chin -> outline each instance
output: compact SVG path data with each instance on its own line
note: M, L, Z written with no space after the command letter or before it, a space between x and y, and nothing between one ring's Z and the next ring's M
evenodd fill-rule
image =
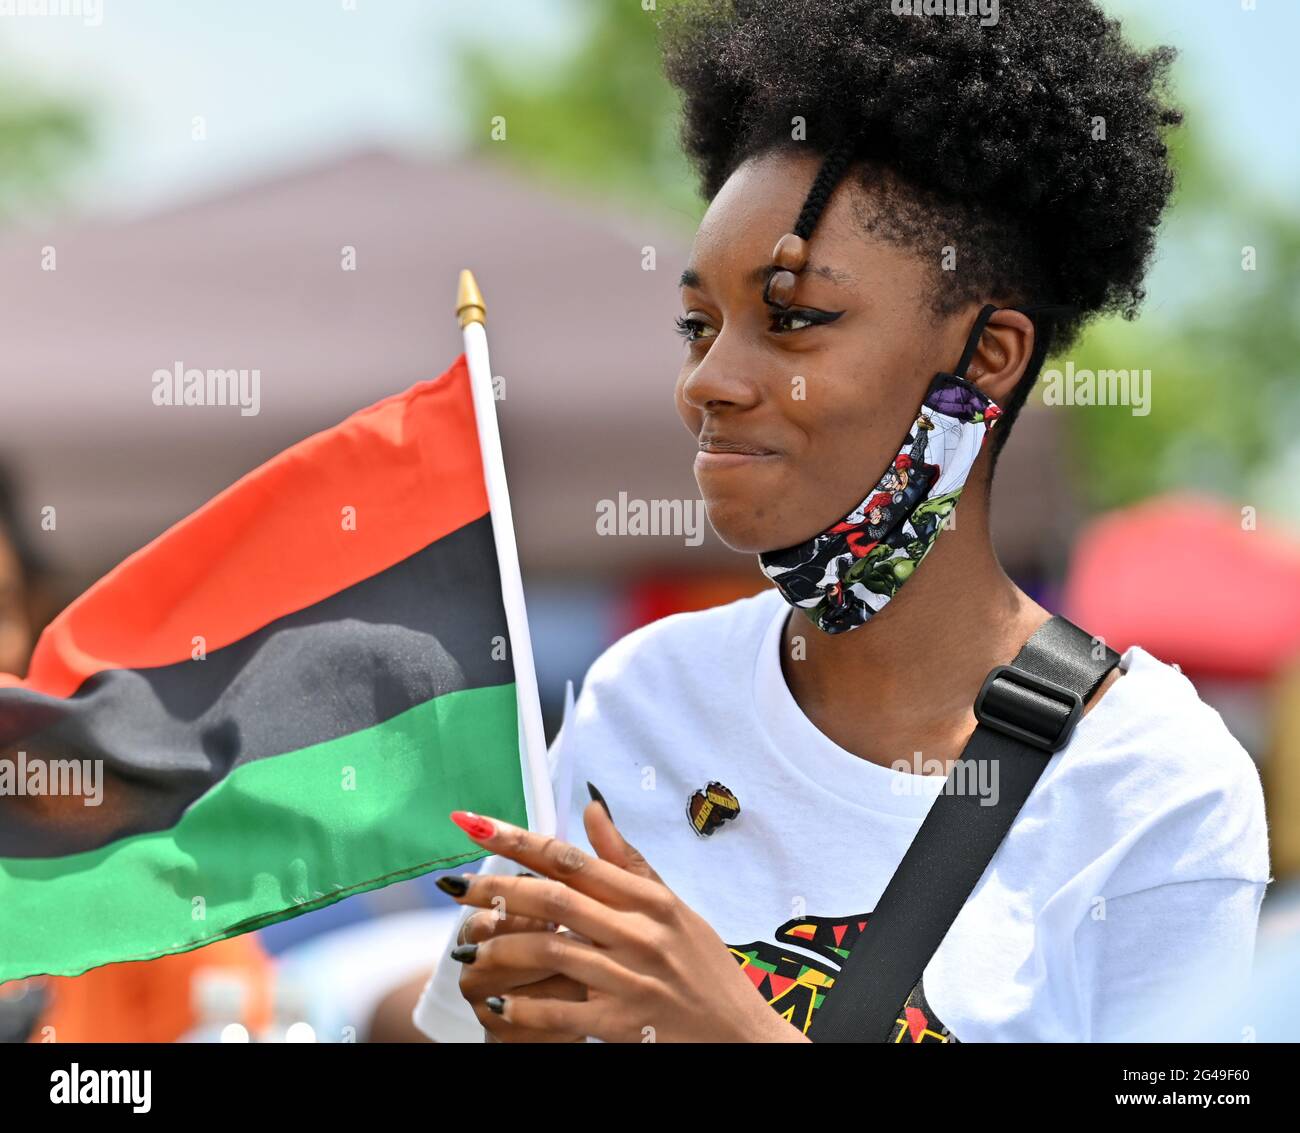
M705 497L705 508L710 525L723 543L738 553L756 554L785 548L801 540L777 524L768 522L756 514L756 506L737 500Z
M769 458L753 464L746 463L714 468L697 460L695 473L710 524L722 542L734 551L751 554L780 550L802 543L835 522L839 516L818 514L819 505L825 507L825 500L805 490L804 485L775 459Z

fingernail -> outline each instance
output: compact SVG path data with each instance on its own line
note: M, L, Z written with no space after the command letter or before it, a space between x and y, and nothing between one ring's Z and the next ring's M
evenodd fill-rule
M502 997L494 996L490 996L486 998L485 1002L489 1010L499 1015L503 1014L505 1005L505 1001Z
M451 950L450 955L452 959L465 964L472 964L475 960L479 945L475 943L457 945Z
M450 816L453 822L463 830L472 838L480 840L490 838L495 832L495 828L491 821L483 817L470 812L460 811L453 811Z
M462 877L450 875L437 879L436 884L442 891L454 897L461 897L467 893L469 885L468 881Z
M592 800L599 803L605 811L607 816L612 822L612 816L609 806L600 791L588 780L586 784Z

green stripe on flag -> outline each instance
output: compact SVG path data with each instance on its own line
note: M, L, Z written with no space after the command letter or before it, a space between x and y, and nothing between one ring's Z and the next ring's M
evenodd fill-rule
M33 974L74 975L103 963L147 959L183 951L295 916L363 891L486 856L447 817L452 809L474 810L524 826L526 817L518 744L514 684L449 692L363 731L239 767L191 806L171 830L128 837L92 851L53 858L0 858L0 982Z

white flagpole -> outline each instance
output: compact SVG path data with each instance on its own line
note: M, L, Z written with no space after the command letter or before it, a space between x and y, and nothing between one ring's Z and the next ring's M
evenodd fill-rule
M572 720L575 704L574 688L572 680L567 680L561 728L556 740L556 773L554 794L556 798L566 803L571 797L573 774L573 762L566 750L564 741L567 731L572 728ZM568 840L568 806L564 805L557 808L555 836L562 840Z
M548 769L547 752L521 575L497 418L485 327L485 305L473 274L467 269L460 272L457 303L457 314L464 340L498 564L516 686L521 764L530 829L543 834L556 833L556 807Z

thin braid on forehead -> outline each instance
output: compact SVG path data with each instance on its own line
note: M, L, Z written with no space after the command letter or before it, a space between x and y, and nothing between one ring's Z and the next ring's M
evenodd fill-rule
M778 308L786 308L794 298L795 273L802 271L806 264L808 252L808 239L835 188L848 166L853 153L852 141L842 141L823 159L792 230L781 238L773 249L772 271L764 286L763 301Z
M810 237L836 186L843 177L852 160L853 146L851 142L844 142L832 149L823 161L815 178L793 229L794 234L806 240Z

